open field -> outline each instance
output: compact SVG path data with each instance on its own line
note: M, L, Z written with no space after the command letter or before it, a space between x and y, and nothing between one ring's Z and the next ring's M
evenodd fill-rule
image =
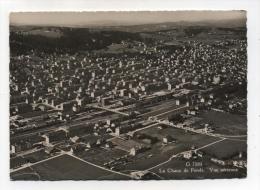
M40 28L35 28L29 31L23 31L23 34L28 35L38 35L47 37L52 38L58 38L62 36L63 34L62 35L61 31L57 30L50 30L47 28L44 30L43 30Z
M22 181L31 180L41 180L41 179L37 172L36 172L30 167L28 167L24 169L16 172L14 172L10 174L10 178L13 180L24 180Z
M205 152L205 153L214 157L221 159L225 159L239 154L239 152L247 152L247 145L246 141L239 141L225 140L221 142L212 146L208 147L202 150Z
M101 169L76 159L68 155L63 155L52 159L35 165L31 167L32 170L39 175L41 180L94 180L103 179L112 180L118 179L116 180L130 179L125 176L113 173L106 170ZM17 172L11 173L11 179L16 180L23 180L22 174L24 173L28 173L28 169L26 168ZM15 177L18 176L20 177Z
M123 44L114 44L116 43L112 44L103 49L93 51L96 53L107 53L112 54L121 53L130 52L128 53L133 53L137 52L137 50L132 48L129 48L127 45Z
M215 127L215 132L220 134L233 135L246 135L247 133L247 121L246 116L235 115L233 114L220 112L214 111L208 111L210 112L205 112L198 116L203 118L203 122L212 122L214 127Z

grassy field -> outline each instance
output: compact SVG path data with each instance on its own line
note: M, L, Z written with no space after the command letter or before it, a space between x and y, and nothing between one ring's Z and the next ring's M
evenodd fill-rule
M211 155L220 159L225 159L230 157L234 155L234 154L238 154L240 151L243 152L247 152L247 145L246 141L239 141L225 140L217 144L211 146L204 149L203 150L206 154Z
M57 30L58 31L51 30L45 29L47 30L43 30L39 28L40 29L35 29L25 32L26 35L37 35L53 38L58 38L62 36L62 33L61 32Z
M63 155L55 158L39 164L37 164L31 167L32 171L30 173L35 172L33 173L37 173L40 177L40 180L97 180L101 179L112 180L124 180L129 179L128 177L110 172L96 167L83 162L72 157L68 155ZM24 180L22 176L23 176L24 173L24 179L25 177L28 181L28 175L25 173L29 173L27 168L24 169L19 171L11 174L11 179L16 180ZM36 180L34 176L34 178L30 180Z
M10 178L13 180L25 180L23 181L30 180L40 180L40 176L34 171L33 170L31 167L28 167L24 169L13 173L11 173Z
M213 111L208 111L210 112L205 112L198 116L203 118L203 122L212 122L216 130L214 131L217 133L231 135L246 135L247 131L247 120L246 116L235 115L233 114L221 112Z
M114 54L128 52L133 53L137 52L136 50L128 47L127 45L123 44L119 44L113 43L115 44L112 44L108 46L106 47L108 48L97 50L94 51L97 53L105 53Z

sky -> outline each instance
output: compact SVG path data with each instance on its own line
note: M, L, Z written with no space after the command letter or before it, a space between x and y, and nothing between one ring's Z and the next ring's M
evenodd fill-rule
M173 22L184 21L188 22L207 21L211 20L218 21L235 20L233 19L242 20L246 20L246 11L163 11L153 12L145 11L147 12L139 11L135 12L133 11L131 12L20 12L10 14L10 25L33 25L56 26L109 26L130 25L147 24L169 22Z

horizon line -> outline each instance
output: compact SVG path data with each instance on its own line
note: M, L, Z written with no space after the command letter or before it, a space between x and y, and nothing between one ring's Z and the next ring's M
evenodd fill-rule
M110 27L115 26L124 26L145 25L149 24L172 23L178 23L182 22L191 23L195 23L202 22L200 23L221 22L229 22L234 20L246 23L247 19L246 15L246 11L237 10L235 11L138 11L104 12L10 12L9 19L10 25L17 26L64 26L73 27L88 26L93 27L106 26Z

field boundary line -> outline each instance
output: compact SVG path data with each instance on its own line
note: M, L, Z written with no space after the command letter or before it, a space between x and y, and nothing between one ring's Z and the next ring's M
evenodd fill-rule
M26 164L16 169L10 169L10 173L12 173L26 168L29 167L36 165L49 160L59 157L65 154L65 153L62 152L61 154L48 158L40 161L39 162L31 163Z
M125 176L132 178L131 175L126 174L119 172L111 170L101 166L95 164L87 161L72 154L67 153L67 155L68 155L77 159L83 162L96 167L110 172Z

